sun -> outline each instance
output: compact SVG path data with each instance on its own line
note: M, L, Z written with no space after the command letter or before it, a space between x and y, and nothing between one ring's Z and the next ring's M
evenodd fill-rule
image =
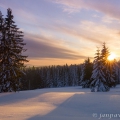
M115 59L116 55L113 53L111 53L108 57L107 59L111 61Z

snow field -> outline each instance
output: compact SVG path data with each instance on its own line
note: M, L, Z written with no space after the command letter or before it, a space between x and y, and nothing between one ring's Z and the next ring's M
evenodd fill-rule
M105 119L107 120L109 116L108 117L100 118L100 114L120 114L120 86L115 87L117 88L113 88L108 92L90 92L90 89L83 89L80 87L71 87L57 88L53 88L34 90L26 91L22 91L15 93L1 93L0 96L0 120L92 120ZM114 118L110 118L114 120L119 119L120 119L119 115L118 117ZM98 115L93 117L93 114L97 114Z

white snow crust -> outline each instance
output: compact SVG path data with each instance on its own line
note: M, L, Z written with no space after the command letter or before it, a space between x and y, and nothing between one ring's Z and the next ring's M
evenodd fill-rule
M81 87L74 87L54 88L49 88L34 90L26 91L22 91L14 93L15 92L7 93L0 93L0 120L98 120L100 116L101 112L103 114L120 114L120 87L119 85L115 87L117 88L113 88L108 92L90 92L90 89L86 88L82 89ZM114 120L120 119L120 117L116 117L118 118L110 118ZM108 118L100 118L103 120L105 119L108 120ZM98 114L95 117L94 114Z

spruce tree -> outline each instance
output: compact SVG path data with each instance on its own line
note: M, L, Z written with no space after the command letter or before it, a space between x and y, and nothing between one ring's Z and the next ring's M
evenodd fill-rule
M109 87L111 87L115 85L115 80L116 82L115 77L115 65L114 67L115 63L114 61L109 61L108 58L109 54L110 55L109 51L104 42L103 44L103 48L101 52L101 62L102 60L103 69L105 76L106 82Z
M18 90L19 88L21 75L24 74L22 70L25 66L24 67L24 62L27 62L26 58L28 57L21 54L27 50L23 48L25 44L23 38L23 32L18 30L20 29L14 24L15 22L13 20L14 16L12 15L12 11L9 7L9 9L7 9L7 17L4 19L3 20L4 24L1 29L0 32L0 65L0 74L1 92L14 91ZM2 24L2 21L0 21L0 24Z
M100 54L100 50L98 50L97 51L94 62L93 70L91 78L92 81L91 86L91 91L94 91L95 87L97 87L97 91L109 91L110 87L114 86L116 85L116 81L115 66L114 62L112 62L108 60L109 52L108 48L106 47L105 43L103 43L103 47Z
M91 79L92 80L91 85L91 92L94 92L96 87L97 91L97 92L101 92L104 91L102 92L109 91L109 87L108 87L105 75L103 69L103 65L100 55L100 50L98 49L95 58L94 56L93 69Z

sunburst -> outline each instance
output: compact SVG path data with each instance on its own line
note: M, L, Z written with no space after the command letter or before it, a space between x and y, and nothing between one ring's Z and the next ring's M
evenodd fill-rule
M114 53L111 53L108 57L107 59L110 61L114 60L116 56Z

